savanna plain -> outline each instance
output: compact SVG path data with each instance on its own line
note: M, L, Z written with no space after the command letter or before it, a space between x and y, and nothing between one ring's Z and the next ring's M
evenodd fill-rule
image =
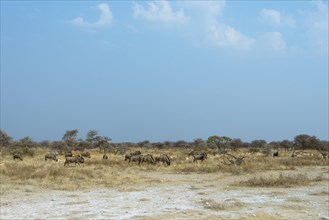
M50 149L36 149L34 156L26 156L22 161L13 159L13 155L2 153L0 162L1 176L1 212L0 219L68 219L72 220L83 219L328 219L329 195L329 158L321 158L318 151L312 150L305 151L298 157L291 158L291 152L282 150L279 157L257 153L251 153L243 149L233 152L237 156L243 156L244 162L239 165L230 163L226 155L207 152L206 160L193 162L193 157L188 155L191 150L187 149L148 149L138 148L128 150L132 152L138 150L145 154L157 155L166 153L171 159L170 165L161 163L153 164L131 162L125 161L125 154L108 153L108 160L102 159L103 153L96 149L89 150L92 158L85 158L84 164L71 164L64 166L65 156L60 154L57 161L49 160L45 161L45 155ZM75 155L82 153L74 150Z

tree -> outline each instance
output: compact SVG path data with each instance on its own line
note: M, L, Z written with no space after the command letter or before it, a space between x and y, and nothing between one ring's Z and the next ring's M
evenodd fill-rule
M211 145L212 144L216 146L221 152L225 152L228 145L231 140L232 142L232 139L226 136L222 136L222 137L220 136L215 135L208 137L207 142L207 143Z
M0 131L0 145L1 149L3 147L9 146L12 142L12 140L13 138L8 135L5 131L1 130Z
M68 147L73 148L75 147L77 143L77 140L78 130L76 129L72 130L67 130L64 135L62 139L67 145Z
M318 149L321 145L321 143L319 139L315 136L311 136L304 134L299 135L295 136L294 141L294 146L303 150L308 149Z
M286 150L284 151L290 151L288 150L292 149L294 143L291 141L284 139L286 140L282 140L280 143L280 146Z
M108 149L110 145L109 144L110 140L111 142L111 138L107 137L98 136L97 135L96 140L97 138L96 147L99 147L100 148L100 152L101 152L103 148L104 152L105 153L106 153L106 149Z
M236 149L244 147L244 144L242 140L240 139L233 139L230 143L231 146L233 151L236 151Z
M90 143L92 145L93 145L97 142L97 138L98 132L95 130L92 130L88 131L88 132L86 136L86 141Z
M219 150L220 148L220 144L222 140L223 139L219 136L215 135L208 137L207 142L209 145L215 145Z
M259 149L264 148L267 142L264 140L255 140L253 141L252 141L250 145L251 145L252 148Z
M25 147L29 148L33 147L37 145L36 142L33 141L33 139L27 136L25 137L24 137L18 141L18 145L21 147Z

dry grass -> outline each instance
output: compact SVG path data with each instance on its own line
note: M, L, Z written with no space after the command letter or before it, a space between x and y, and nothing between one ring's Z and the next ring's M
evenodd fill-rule
M305 175L300 174L296 175L283 175L282 173L278 176L262 177L253 177L245 181L242 181L233 185L248 187L284 187L301 186L306 185L312 182L318 182L323 180L323 178L321 177L316 177L315 179L311 179L309 178Z
M187 157L190 149L167 149L163 150L153 149L139 149L137 148L130 151L140 150L145 154L151 154L155 156L161 154L166 154L171 156L172 162L170 166L165 166L161 164L152 165L144 164L139 165L130 163L124 160L124 155L120 155L108 154L109 160L102 160L103 153L98 152L98 150L90 150L92 158L85 160L85 164L79 166L71 165L64 167L64 156L60 154L58 162L52 161L45 161L44 156L50 149L35 149L33 158L26 156L23 161L14 161L11 155L2 155L0 163L1 179L1 188L11 187L11 184L28 184L57 189L75 189L89 186L102 185L108 187L119 186L123 184L139 184L155 182L160 182L162 179L151 179L144 174L152 172L189 173L211 173L224 172L236 175L248 173L256 173L260 171L279 170L292 170L299 166L329 166L329 160L319 159L317 156L304 158L291 158L288 153L279 158L267 157L260 155L254 155L248 154L246 150L233 153L236 155L246 155L245 162L239 166L235 165L225 165L224 155L214 155L209 153L208 157L205 161L194 163L192 157ZM305 177L291 177L283 176L270 179L258 178L246 181L245 185L274 186L287 186L287 181L293 185L311 181ZM82 153L80 152L73 152L74 155Z

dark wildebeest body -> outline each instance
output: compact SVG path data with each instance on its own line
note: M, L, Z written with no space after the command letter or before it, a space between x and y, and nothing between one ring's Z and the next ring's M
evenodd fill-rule
M203 152L190 152L192 153L188 154L189 156L192 155L193 157L193 162L197 162L197 160L201 160L202 161L206 159L207 157L207 153Z
M73 156L72 152L66 152L65 154L65 158L68 157L73 157Z
M129 154L125 155L125 162L127 159L130 163L131 160L131 157L141 155L141 152L140 151L137 151L133 152Z
M169 157L165 154L158 156L155 157L155 161L156 163L161 162L164 164L167 164L169 166L171 162Z
M277 151L273 153L273 157L279 157L279 152Z
M155 162L155 161L152 155L148 154L142 157L142 161L140 162L144 163L145 162L150 164L154 164Z
M50 153L49 153L45 155L45 160L46 162L48 158L49 159L53 160L57 162L58 160L56 156L56 154Z
M13 155L13 159L15 160L18 159L16 160L21 160L22 162L23 159L22 154L18 153L17 153Z
M105 153L103 156L103 159L107 160L108 158L108 157Z
M135 155L130 157L129 162L129 163L132 162L138 162L138 164L140 164L142 160L143 156L144 155L139 154L141 155Z
M91 156L90 152L83 152L81 155L81 156L89 158L91 158Z
M82 156L78 155L79 156L70 157L66 157L66 159L64 165L65 166L70 164L71 163L75 163L75 166L77 163L80 167L80 163L84 163L84 158Z

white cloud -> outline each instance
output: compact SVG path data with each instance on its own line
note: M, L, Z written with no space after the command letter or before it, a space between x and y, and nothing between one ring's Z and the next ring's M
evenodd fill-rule
M220 23L214 23L210 28L210 38L212 43L220 47L231 47L240 50L247 50L251 49L252 45L253 45L255 40L244 35L230 26Z
M262 49L268 49L276 51L282 51L286 49L286 43L283 38L281 33L279 32L267 32L260 36L260 37L258 40L258 45L260 45Z
M273 25L278 26L280 25L281 21L281 16L280 12L276 11L277 10L266 9L262 9L260 15L261 13L261 15L265 20Z
M150 2L148 3L148 7L146 9L141 5L135 2L132 8L133 10L133 14L134 18L140 19L144 19L150 21L172 22L184 23L187 19L185 15L183 10L176 11L173 11L168 1L153 1L155 2Z
M260 13L261 17L265 20L264 21L272 25L277 27L279 26L283 26L294 27L295 25L295 21L292 17L284 15L280 12L276 10L270 9L262 9Z
M99 18L96 22L92 23L87 21L85 21L83 17L78 17L72 20L70 23L77 26L89 28L101 28L110 26L112 23L113 17L112 13L108 4L104 3L100 4L99 3L98 7L101 13Z

